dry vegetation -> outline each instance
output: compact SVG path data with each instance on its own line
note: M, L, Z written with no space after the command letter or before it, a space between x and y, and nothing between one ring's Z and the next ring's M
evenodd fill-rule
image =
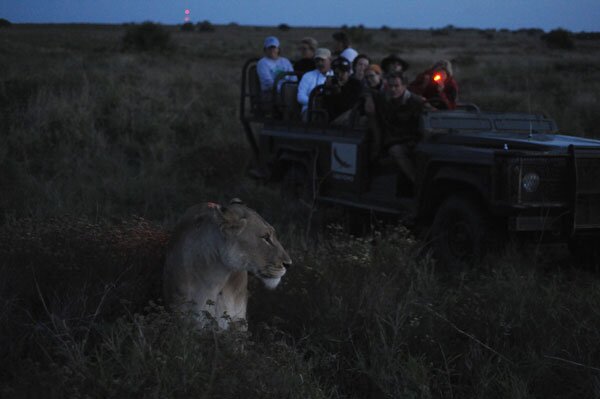
M185 31L169 26L171 42L155 51L141 51L123 40L128 26L13 26L0 30L0 303L0 397L78 397L435 398L600 398L600 281L597 274L549 262L515 249L475 270L452 276L435 272L435 265L403 227L381 227L367 239L352 238L335 226L317 232L318 240L305 240L306 219L286 213L276 187L261 185L244 177L251 156L236 117L242 61L258 55L263 37L278 34L289 57L298 39L308 34L330 47L332 29L285 29L231 26ZM352 29L356 48L377 60L394 51L410 61L412 76L439 58L450 58L454 63L462 99L492 110L542 111L555 118L564 133L600 138L600 40L574 38L574 50L551 49L537 32L457 30L450 27L434 31ZM160 306L160 274L169 227L188 205L202 201L225 201L233 196L243 198L276 226L295 263L279 289L269 293L253 282L249 313L251 334L199 333ZM325 219L338 219L333 210Z

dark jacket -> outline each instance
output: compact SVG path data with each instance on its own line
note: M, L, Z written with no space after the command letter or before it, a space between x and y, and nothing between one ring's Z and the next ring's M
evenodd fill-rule
M332 87L325 87L324 100L324 104L329 116L329 120L332 121L340 115L348 110L352 109L359 101L363 92L363 88L361 82L356 79L349 79L347 83L341 87L336 85Z
M383 93L377 93L373 95L373 100L375 105L377 121L381 130L383 135L382 139L383 147L388 147L393 144L415 144L419 139L419 120L420 114L423 108L424 101L418 96L411 93L407 90L404 96L397 99L389 98Z
M296 72L299 79L301 78L303 74L307 72L315 69L316 67L314 59L312 59L302 58L294 63L293 67L295 72Z

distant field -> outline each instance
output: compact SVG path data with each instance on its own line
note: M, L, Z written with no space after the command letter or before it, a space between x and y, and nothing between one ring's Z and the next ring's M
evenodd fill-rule
M241 176L249 155L237 118L241 66L246 59L260 55L264 36L275 34L281 39L284 54L293 59L298 40L307 35L315 36L322 46L331 47L333 29L293 28L287 31L264 27L216 26L215 32L182 32L176 27L168 27L172 37L172 50L162 53L143 53L122 50L122 39L127 26L63 25L16 25L0 30L0 67L2 71L0 86L1 127L4 152L0 154L0 161L7 172L0 183L12 194L0 199L2 216L52 213L78 210L88 215L140 214L159 220L170 217L205 193L223 193L223 188L211 191L223 177ZM576 40L575 50L549 49L536 31L526 32L462 30L366 30L355 30L355 47L378 62L389 53L398 53L410 62L409 78L439 59L447 58L453 61L462 101L474 102L484 109L542 112L556 119L562 132L587 137L600 137L600 117L597 111L600 93L600 42L596 40ZM234 189L224 195L237 194ZM215 145L224 150L215 152Z
M336 29L216 26L214 32L183 32L170 25L171 45L166 51L142 52L123 48L122 38L129 26L63 25L17 25L0 29L0 343L0 397L195 397L236 398L600 398L600 281L596 273L574 268L570 261L535 248L509 248L500 258L485 260L479 268L450 276L439 274L419 244L403 226L383 227L365 239L352 237L338 225L323 227L308 239L306 218L288 215L277 186L257 183L245 176L251 157L238 117L241 66L247 58L260 56L263 37L276 34L282 42L284 55L296 59L295 48L302 36L314 36L322 46L333 47L331 35ZM600 138L600 40L575 40L574 50L549 49L536 31L354 29L355 48L378 62L392 52L410 61L409 78L442 57L452 60L462 99L488 110L542 112L556 119L562 133ZM170 226L189 205L203 201L223 202L240 196L276 226L296 265L275 292L266 292L252 282L249 315L252 336L199 334L160 306L160 274ZM344 212L334 209L323 219L344 222Z

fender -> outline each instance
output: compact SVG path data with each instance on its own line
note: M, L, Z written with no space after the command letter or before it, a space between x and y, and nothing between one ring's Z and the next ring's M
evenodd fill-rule
M490 202L492 189L492 177L490 168L482 165L438 165L432 167L437 170L428 171L422 184L425 189L421 191L419 201L421 210L420 213L427 213L436 208L439 203L444 199L448 191L456 192L458 188L473 192L483 200L487 209Z

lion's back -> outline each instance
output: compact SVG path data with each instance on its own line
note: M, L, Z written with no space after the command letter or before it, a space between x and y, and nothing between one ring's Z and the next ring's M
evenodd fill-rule
M214 211L205 204L197 204L187 209L174 228L168 245L163 276L163 289L167 304L178 302L177 297L185 295L186 287L193 283L198 268L203 266L214 260L220 245L219 240L220 236L216 219L213 215Z

